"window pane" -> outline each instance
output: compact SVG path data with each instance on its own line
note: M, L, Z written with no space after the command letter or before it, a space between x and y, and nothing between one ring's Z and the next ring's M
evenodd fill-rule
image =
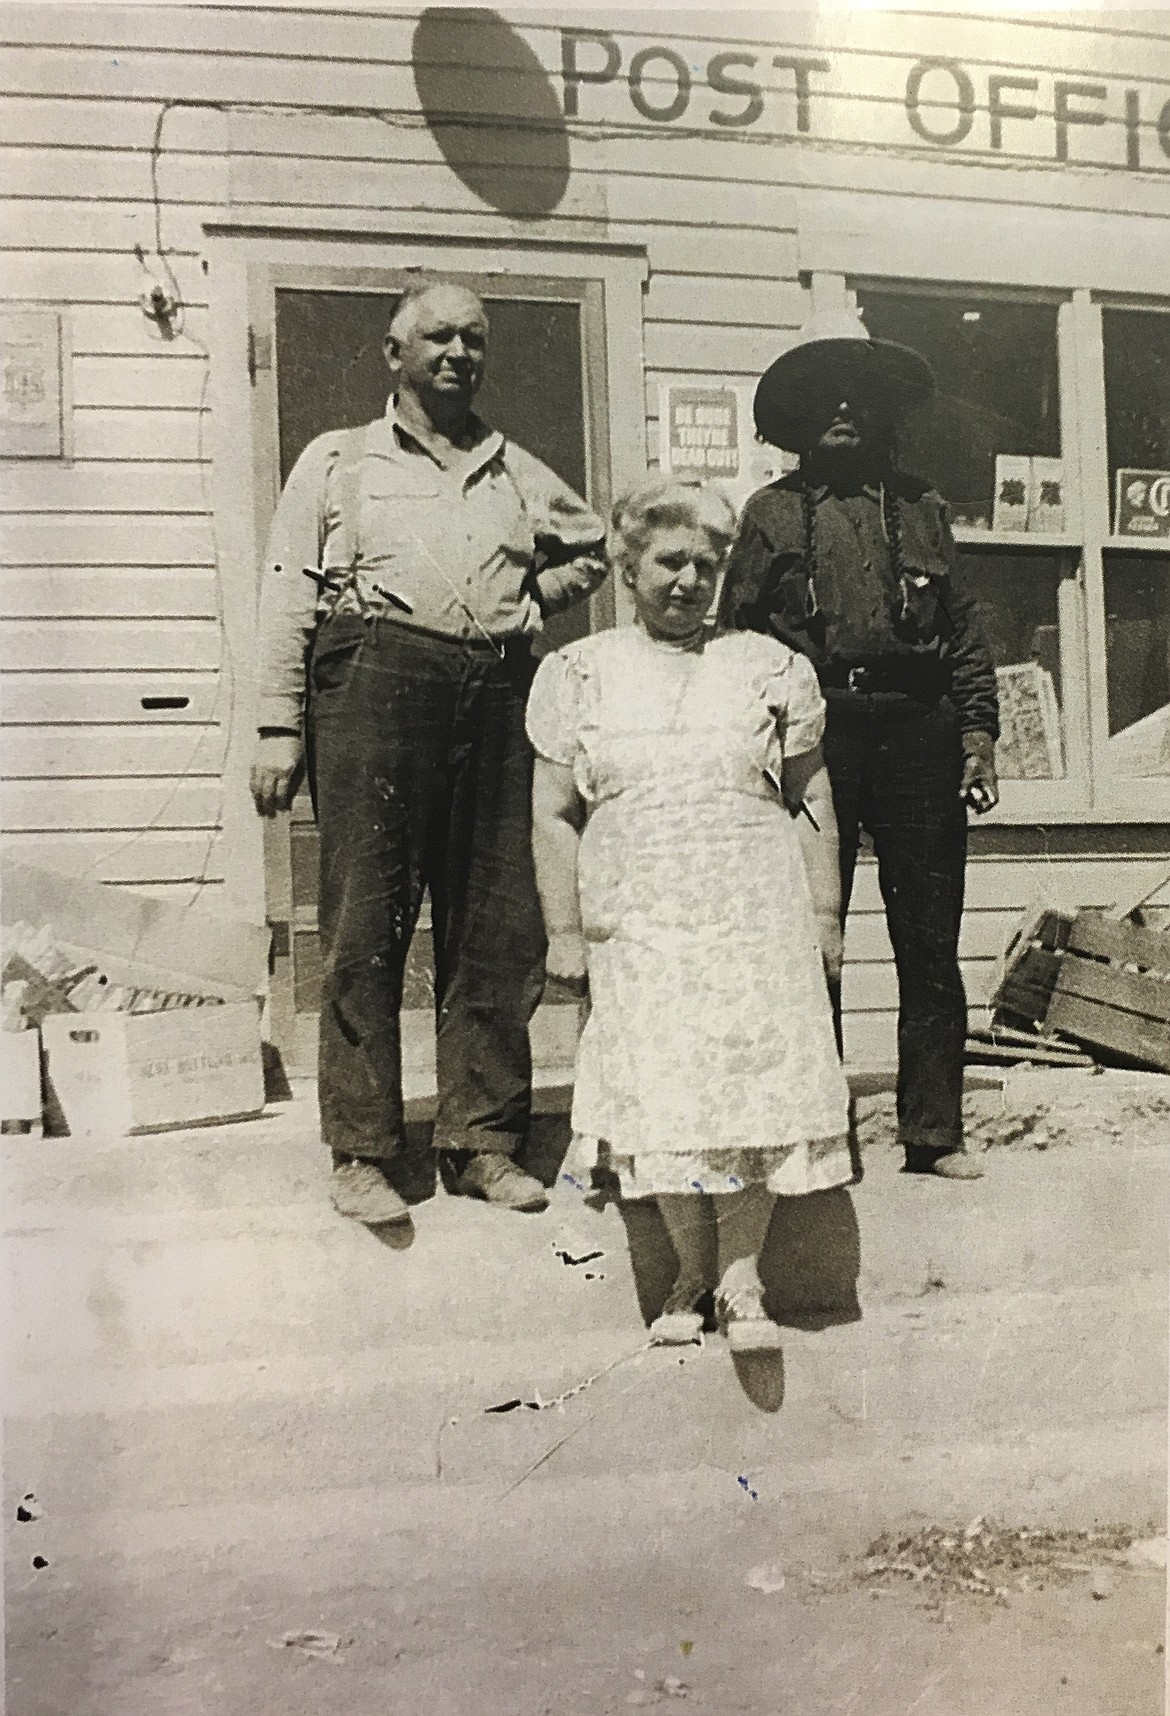
M1170 775L1170 555L1119 553L1106 555L1105 575L1110 765L1126 777Z
M1059 779L1065 775L1062 717L1058 593L1063 570L1061 558L1051 554L963 553L963 565L975 595L996 665L1001 707L1001 736L997 749L998 770L1004 779Z
M973 527L1054 532L1064 529L1059 470L1031 463L1032 459L1058 460L1061 453L1057 348L1057 306L1050 304L1016 303L955 296L903 294L865 288L856 293L870 335L911 346L930 362L938 383L937 398L906 425L899 438L899 459L906 469L931 480L950 503L956 523ZM1016 462L997 471L998 458ZM996 507L997 484L1001 491L1001 505ZM1010 484L1004 505L1003 484Z
M1170 476L1170 313L1105 308L1103 318L1108 456L1115 533L1148 536L1170 535L1170 481L1160 485L1137 478L1123 481L1119 495L1118 469Z

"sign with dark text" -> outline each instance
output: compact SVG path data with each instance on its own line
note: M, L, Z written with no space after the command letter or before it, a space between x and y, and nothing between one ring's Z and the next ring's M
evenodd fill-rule
M944 55L859 52L848 48L814 51L751 42L732 47L686 40L638 45L605 30L565 27L560 31L562 98L566 119L703 131L707 135L789 138L929 153L1170 171L1170 96L1164 84L1128 77L977 64Z

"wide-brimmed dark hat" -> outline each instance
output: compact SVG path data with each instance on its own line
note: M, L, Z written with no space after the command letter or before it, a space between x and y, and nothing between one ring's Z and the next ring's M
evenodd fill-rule
M799 333L794 344L773 362L759 382L753 403L756 428L764 440L787 451L802 452L807 445L810 413L823 406L827 392L843 397L864 398L887 422L896 423L929 400L936 390L935 376L926 360L909 346L871 338L859 316L846 312L813 318Z

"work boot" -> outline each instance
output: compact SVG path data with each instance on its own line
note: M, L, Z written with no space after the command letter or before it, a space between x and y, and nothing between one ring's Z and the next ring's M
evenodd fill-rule
M496 1152L483 1152L474 1155L455 1183L455 1194L482 1199L494 1205L516 1211L535 1212L544 1210L548 1204L548 1194L541 1182L521 1170L511 1158Z
M381 1167L374 1162L355 1159L335 1164L331 1179L331 1196L335 1209L342 1215L372 1227L410 1221L409 1207L389 1183Z
M961 1147L953 1150L941 1152L925 1147L906 1145L904 1172L929 1175L954 1180L976 1180L983 1177L984 1169Z
M716 1315L726 1334L732 1354L762 1351L779 1351L781 1347L781 1332L764 1310L764 1289L755 1270L750 1273L734 1263L723 1277L716 1295Z

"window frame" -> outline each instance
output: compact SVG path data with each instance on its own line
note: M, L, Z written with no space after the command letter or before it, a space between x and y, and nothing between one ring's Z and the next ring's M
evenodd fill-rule
M1013 285L1003 279L993 282L905 276L876 269L813 269L804 276L812 310L856 308L858 291L884 291L905 296L962 297L1056 303L1060 427L1068 513L1064 532L1029 536L962 527L955 528L956 544L1021 562L1038 552L1069 556L1069 570L1058 586L1058 617L1066 776L1055 781L1001 781L1001 804L986 820L1007 824L1062 823L1157 823L1170 819L1170 777L1119 777L1111 763L1108 706L1108 652L1105 599L1105 556L1116 551L1170 554L1168 539L1114 538L1107 449L1103 317L1105 308L1146 309L1170 315L1170 297L1101 291L1084 284Z

